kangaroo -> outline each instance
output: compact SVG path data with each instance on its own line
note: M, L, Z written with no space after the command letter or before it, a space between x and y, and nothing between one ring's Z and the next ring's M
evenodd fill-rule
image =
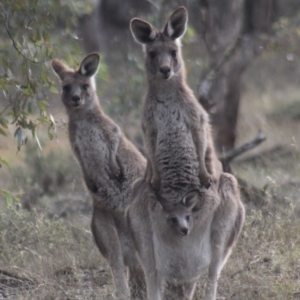
M161 31L156 30L151 24L137 18L131 19L130 28L133 36L137 42L143 44L146 54L145 66L147 76L148 88L144 98L142 124L145 146L151 167L147 181L164 196L172 194L171 198L178 193L182 196L189 189L196 188L200 184L208 189L212 181L217 181L219 164L213 145L208 115L204 109L199 103L191 90L186 83L185 68L181 52L180 38L184 35L187 24L187 10L183 7L179 7L170 17Z
M69 120L68 128L70 143L74 153L80 165L85 183L93 199L93 211L91 228L94 239L100 251L108 262L114 282L116 299L128 299L129 293L128 281L125 272L125 265L129 268L130 283L134 284L134 279L142 282L143 272L134 253L134 250L128 230L124 212L131 199L131 185L135 180L143 175L145 170L146 160L131 142L125 138L120 129L111 118L106 115L100 105L97 95L94 77L98 69L100 57L97 53L92 53L83 59L78 70L71 69L61 61L56 59L52 61L52 68L59 77L62 84L62 98Z
M208 280L205 295L205 300L216 300L216 294L218 277L239 237L244 222L245 214L244 207L241 201L236 180L232 175L223 172L220 176L218 190L221 198L216 198L211 190L204 193L198 190L191 190L184 196L179 203L171 203L160 196L144 178L137 180L134 185L132 194L133 200L126 211L126 217L140 261L143 266L146 279L148 300L161 300L164 293L162 288L165 283L170 287L169 291L174 298L189 300L193 299L196 282L201 275L208 269Z

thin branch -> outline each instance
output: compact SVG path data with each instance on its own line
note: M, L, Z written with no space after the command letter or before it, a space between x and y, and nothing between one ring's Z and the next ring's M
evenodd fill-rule
M244 266L243 268L242 268L230 275L231 280L232 279L237 275L244 272L244 271L248 270L250 266L253 262L254 255L252 255L248 260L248 261Z
M0 113L0 118L4 113L11 105L12 104L8 104Z
M252 141L248 142L241 146L237 148L235 148L224 154L224 155L219 158L220 159L222 163L226 163L227 164L235 158L240 155L256 147L264 141L266 140L266 137L264 133L260 131L259 131L257 135Z
M152 0L147 0L147 2L148 2L154 6L157 10L160 10L160 5L154 1Z
M236 52L241 46L241 38L238 38L233 46L228 49L224 54L218 64L212 66L208 71L204 77L204 78L199 88L199 99L201 104L204 105L205 108L208 112L212 105L209 103L208 96L209 92L211 89L212 85L220 71L223 68L224 64L230 60Z
M27 57L18 47L9 29L8 18L8 16L1 2L0 5L0 6L3 12L5 19L5 25L6 31L11 40L13 44L13 46L18 53L24 58L32 63L37 64L39 64L43 62L35 61Z
M8 271L2 270L0 270L0 275L2 275L8 278L8 279L12 281L13 279L17 284L17 282L22 283L26 283L31 285L36 284L36 281L33 279L25 277L22 277L16 274L12 273Z

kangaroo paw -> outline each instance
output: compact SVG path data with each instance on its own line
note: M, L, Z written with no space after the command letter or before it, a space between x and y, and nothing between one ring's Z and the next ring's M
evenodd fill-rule
M151 187L152 185L153 189L158 190L160 189L160 182L159 178L155 177L153 177L151 181Z
M123 174L122 175L122 171L120 167L116 164L112 164L111 167L111 169L113 177L115 177L117 179L121 179Z

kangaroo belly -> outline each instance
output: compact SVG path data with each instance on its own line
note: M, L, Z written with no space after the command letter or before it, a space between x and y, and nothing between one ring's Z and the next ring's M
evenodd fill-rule
M153 239L155 255L156 268L165 281L172 282L183 282L198 278L202 274L203 274L209 265L211 260L211 246L210 242L209 231L207 231L202 237L195 240L190 239L190 237L178 237L178 240L174 243L166 243L159 235L155 234L153 235Z
M124 175L125 179L121 181L115 178L110 167L109 160L110 156L109 151L109 145L102 131L96 127L87 126L83 126L77 125L78 127L72 146L82 168L85 182L89 190L95 199L104 205L105 208L113 210L120 209L122 210L126 207L129 200L130 186L127 181L126 174Z
M155 117L158 130L157 135L155 158L161 181L161 186L167 191L168 188L179 188L189 185L199 185L200 183L198 178L199 166L197 153L189 126L189 122L185 114L184 110L180 110L180 107L175 107L170 110L164 111L163 108L158 111L156 117Z
M109 157L109 153L108 144L104 136L102 131L97 128L93 128L92 126L82 126L78 125L78 129L74 141L74 150L78 158L83 165L89 173L92 173L102 171L108 168Z

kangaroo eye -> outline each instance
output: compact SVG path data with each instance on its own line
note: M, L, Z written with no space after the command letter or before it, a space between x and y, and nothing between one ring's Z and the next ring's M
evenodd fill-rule
M84 84L82 87L83 90L86 91L88 90L89 86L88 84Z
M174 58L178 57L177 56L177 51L175 50L171 50L171 56Z
M177 222L177 218L174 217L170 219L170 220L172 224L176 224Z
M188 216L190 215L186 216L186 220L189 221L190 220L190 216Z
M68 93L71 89L70 85L67 85L63 86L63 92Z
M157 53L155 52L157 51L149 51L149 55L151 59L154 59L155 58Z

